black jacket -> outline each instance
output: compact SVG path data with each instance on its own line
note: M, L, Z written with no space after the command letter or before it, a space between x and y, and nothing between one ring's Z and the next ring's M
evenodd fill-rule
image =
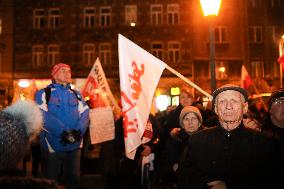
M189 149L184 162L180 165L179 176L179 184L180 188L200 189L208 188L207 183L212 181L219 180L225 181L228 189L278 188L272 185L277 185L277 178L274 176L280 156L279 151L279 146L272 140L271 140L260 133L246 128L241 124L239 127L229 132L219 125L215 127L198 132L190 138L188 143Z

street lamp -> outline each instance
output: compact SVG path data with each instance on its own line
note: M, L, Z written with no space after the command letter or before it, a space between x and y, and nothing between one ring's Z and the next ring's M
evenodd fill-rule
M215 64L215 54L214 33L214 29L211 21L209 24L209 30L210 54L210 67L211 85L211 90L212 94L213 92L216 88L216 83ZM204 15L205 16L211 17L213 16L217 16L220 8L221 2L221 0L200 0L200 1Z

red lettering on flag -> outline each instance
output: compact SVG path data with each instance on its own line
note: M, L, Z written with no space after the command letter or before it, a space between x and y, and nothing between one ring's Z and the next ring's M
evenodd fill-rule
M132 82L131 83L131 88L135 91L131 93L133 94L132 95L133 99L138 100L142 90L141 88L140 77L144 74L144 70L145 70L144 64L141 64L141 69L139 70L135 61L132 62L132 67L134 68L133 73L133 75L129 74L128 75Z

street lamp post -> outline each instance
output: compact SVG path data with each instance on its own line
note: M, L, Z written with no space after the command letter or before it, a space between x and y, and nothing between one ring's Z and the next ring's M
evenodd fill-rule
M211 85L211 90L212 94L213 92L216 88L216 83L215 64L215 45L214 40L215 42L214 35L214 29L213 24L210 20L209 27L209 39L210 57L210 67ZM217 16L220 8L221 2L221 0L200 0L200 1L204 15L205 16L211 17L213 16Z

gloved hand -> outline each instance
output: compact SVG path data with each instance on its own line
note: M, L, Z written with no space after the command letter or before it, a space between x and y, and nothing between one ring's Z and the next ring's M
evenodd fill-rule
M68 144L72 144L76 142L76 139L73 133L72 134L72 130L66 130L68 131L63 131L61 135L61 138L60 143L64 146L66 146Z
M76 142L80 142L82 138L81 133L82 132L78 129L79 130L73 130L75 129L71 130L71 134L72 134Z

